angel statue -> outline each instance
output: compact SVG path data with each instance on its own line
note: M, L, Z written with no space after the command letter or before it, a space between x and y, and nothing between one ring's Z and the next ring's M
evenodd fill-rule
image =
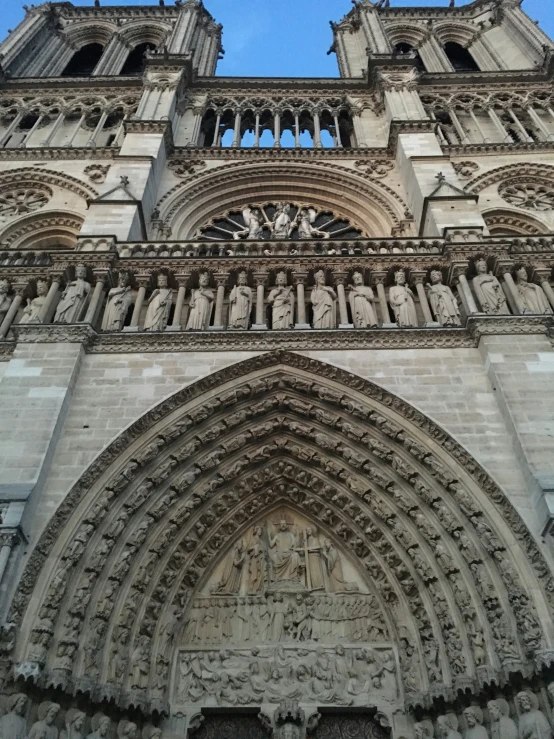
M287 203L278 203L276 209L274 220L270 225L272 238L284 240L289 238L293 229L293 225L290 216L290 205Z
M259 208L252 208L249 206L245 206L242 210L242 214L245 226L246 227L242 230L234 232L233 237L234 240L240 240L241 238L245 238L249 240L254 240L261 239L263 235L263 227L264 221L262 213Z
M295 220L298 230L298 239L323 238L330 239L330 234L322 231L312 226L315 221L317 216L317 212L314 208L308 207L304 207L299 210Z

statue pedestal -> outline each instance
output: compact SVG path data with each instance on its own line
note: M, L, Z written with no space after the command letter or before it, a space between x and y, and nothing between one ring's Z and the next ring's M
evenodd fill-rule
M427 322L424 324L424 328L440 328L441 326L442 325L437 322L431 321L433 322Z
M221 326L217 326L213 325L215 326L210 326L208 327L208 331L222 331L226 328L222 325Z
M352 324L339 324L338 328L341 330L345 330L354 329L354 325Z
M268 330L268 328L266 324L253 324L249 330L264 331Z
M137 332L140 330L138 326L127 326L123 327L123 332Z
M166 331L171 332L182 331L182 325L178 324L180 325L168 325L165 330Z
M295 324L294 327L295 330L306 330L311 329L311 325L307 324Z
M386 329L397 329L399 328L397 323L383 323L381 327L381 328Z

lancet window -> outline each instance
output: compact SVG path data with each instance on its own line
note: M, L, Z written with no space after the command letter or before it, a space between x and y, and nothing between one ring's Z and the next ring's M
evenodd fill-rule
M61 74L62 77L79 77L92 75L103 53L104 49L102 45L98 43L90 43L77 50Z
M200 129L199 146L219 148L224 147L244 147L347 148L357 146L349 104L339 99L314 103L299 100L280 104L276 107L271 101L253 100L238 104L225 100L213 100L205 110Z

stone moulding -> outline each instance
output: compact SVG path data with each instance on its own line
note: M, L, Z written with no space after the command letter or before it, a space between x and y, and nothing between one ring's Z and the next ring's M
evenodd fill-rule
M9 359L16 343L82 343L87 353L108 354L147 352L229 351L322 350L331 347L336 350L375 349L404 349L471 348L477 346L482 335L548 335L552 330L554 318L546 316L470 316L463 328L367 329L345 330L265 331L179 332L99 333L89 324L55 325L17 325L12 328L17 340L0 341L0 359Z

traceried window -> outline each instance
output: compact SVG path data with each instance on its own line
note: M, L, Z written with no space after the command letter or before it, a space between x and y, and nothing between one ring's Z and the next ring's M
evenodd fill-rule
M314 239L355 239L363 236L362 231L351 224L349 220L330 211L296 203L275 202L277 203L251 204L215 217L207 224L199 229L197 238L209 240L264 240L275 239L279 240Z

